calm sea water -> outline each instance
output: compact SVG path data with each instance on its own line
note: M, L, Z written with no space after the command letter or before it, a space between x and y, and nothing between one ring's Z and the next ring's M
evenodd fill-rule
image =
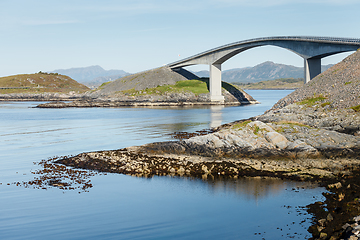
M0 102L0 239L284 239L289 238L302 239L310 237L306 230L309 225L311 217L300 207L322 199L322 188L308 187L306 183L297 183L273 179L247 178L235 180L204 181L199 179L168 177L139 178L116 174L96 175L91 178L93 186L90 191L80 194L76 191L63 191L56 188L50 188L46 190L20 187L11 183L32 180L34 176L31 171L41 168L35 162L55 156L76 154L88 151L115 149L157 141L171 140L170 133L177 131L194 131L216 126L233 121L258 115L268 109L279 99L292 91L253 90L247 92L263 104L256 105L229 107L170 108L97 108L43 109L31 108L39 103L32 102Z

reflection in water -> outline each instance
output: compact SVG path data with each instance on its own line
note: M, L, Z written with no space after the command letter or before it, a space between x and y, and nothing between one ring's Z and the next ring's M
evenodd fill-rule
M149 118L148 122L150 125L142 127L142 129L148 132L168 132L172 133L177 132L188 132L193 131L193 132L205 129L214 128L219 126L225 123L223 116L224 111L225 107L221 105L219 106L196 106L191 108L187 107L162 107L152 108L159 110L168 111L172 113L172 115L168 115L165 120L164 118L160 123L156 121L151 121ZM236 109L241 114L243 109L239 106L235 106L240 108ZM237 119L230 119L233 121Z
M211 117L210 128L214 128L220 126L222 123L222 109L225 107L221 105L217 106L212 106L211 109Z
M308 182L298 182L269 177L251 177L231 178L225 177L207 178L203 179L190 177L190 179L201 182L213 193L229 193L237 195L249 201L256 201L279 195L285 188L301 189L319 187L316 184ZM27 182L14 182L13 184L17 186L22 186L27 188L31 187L39 189L46 189L54 187L64 190L79 190L79 193L89 191L93 186L91 182L91 177L96 175L100 172L91 170L79 170L54 163L57 158L43 160L37 164L43 168L32 172L35 176L34 179ZM154 177L150 177L147 179L151 179ZM138 177L141 178L148 178L146 177Z
M299 191L281 191L281 189L296 189L299 183L271 180L243 178L235 180L209 180L169 177L138 178L116 174L90 176L79 183L77 178L61 179L62 175L56 175L54 171L64 171L59 167L53 168L50 179L39 178L46 173L32 163L54 156L73 155L83 152L117 149L159 141L167 141L172 139L169 134L176 131L193 132L208 128L221 117L222 124L258 115L272 106L281 96L290 93L285 91L253 91L249 93L263 104L218 108L139 108L45 109L31 108L39 103L0 103L1 122L0 147L0 225L1 239L205 239L245 239L250 240L291 238L296 233L301 234L298 239L306 238L309 223L305 222L304 227L298 225L311 215L298 216L296 211L282 207L286 205L303 206L322 199L322 188ZM47 190L30 188L37 186L30 182L29 189L14 186L14 182L28 182L36 177L39 179L38 183L49 183ZM64 193L61 187L74 182L73 189ZM77 194L83 186L89 186L87 193ZM82 170L73 169L77 177ZM216 115L218 110L223 112L222 116Z
M269 177L246 177L236 178L218 177L210 179L190 178L189 179L202 182L212 193L229 193L237 195L249 201L256 201L279 195L284 189L289 188L297 189L312 188L319 187L316 184L308 182L298 182ZM79 170L54 163L55 158L52 159L44 160L38 163L42 168L31 173L35 174L34 179L27 182L14 182L13 184L17 186L22 186L27 188L31 187L39 189L47 189L53 187L59 188L64 191L69 190L80 190L79 193L89 191L93 186L91 183L91 177L96 175L100 172L91 170ZM151 179L154 177L150 177L147 179ZM146 177L138 177L141 178L148 178Z
M211 190L216 193L234 193L247 199L248 200L253 200L257 201L278 195L285 189L290 188L296 190L305 188L309 189L318 187L318 185L313 183L307 182L300 182L288 181L276 178L266 177L245 177L237 179L220 179L222 178L207 181L208 184Z

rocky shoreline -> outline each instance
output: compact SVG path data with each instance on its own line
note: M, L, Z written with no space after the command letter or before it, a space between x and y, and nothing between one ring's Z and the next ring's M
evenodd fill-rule
M226 124L203 134L182 134L177 141L159 142L117 150L82 153L76 156L59 158L55 163L102 172L121 173L141 177L150 177L156 175L186 176L199 177L204 179L221 177L236 178L247 176L266 176L303 181L315 181L327 189L325 202L317 202L308 206L308 210L314 217L314 224L308 229L315 239L359 239L360 190L360 98L358 94L360 87L359 81L360 71L360 51L357 52L318 76L304 86L282 99L263 115ZM169 102L181 103L188 102L205 102L209 101L208 95L191 96L186 94L161 96ZM253 99L242 92L238 97L223 92L226 102L235 102L229 99L236 99L250 103ZM156 102L150 95L145 102Z
M90 97L85 94L67 93L41 93L37 94L21 93L14 93L10 94L0 94L0 101L71 101L83 99L90 99L88 98Z
M314 224L309 230L313 235L313 239L351 239L356 239L357 227L352 219L360 215L360 188L356 181L360 182L360 143L359 128L360 114L353 109L329 109L323 107L323 100L315 99L314 104L309 106L306 101L288 105L280 109L273 109L260 116L223 125L203 134L182 134L177 141L160 142L111 151L106 151L83 153L73 157L65 157L55 162L78 168L97 170L95 171L126 174L141 177L150 177L155 175L188 176L206 179L219 177L238 178L245 176L265 176L302 181L315 181L328 189L325 203L317 203L310 205L308 211L315 216Z
M167 106L171 107L174 106L189 106L212 105L238 105L255 104L259 103L257 101L239 102L228 102L224 103L220 102L204 102L182 101L169 101L161 102L155 101L157 102L141 101L120 101L114 100L106 101L108 100L103 101L99 100L78 100L70 102L56 101L37 105L36 108L78 108L101 107L109 108L124 107L144 107Z
M38 108L75 108L104 107L142 107L165 106L186 106L209 105L237 105L258 104L259 102L254 99L248 94L240 89L238 89L229 85L228 90L223 89L224 102L211 102L209 93L197 95L191 92L184 92L168 93L160 95L152 94L146 94L135 96L130 96L122 93L110 94L102 94L98 92L90 92L82 94L77 94L73 93L69 94L52 93L32 94L0 94L0 101L45 101L48 103L38 104Z
M313 234L313 239L357 239L357 226L352 219L360 215L360 186L356 183L360 181L360 137L325 129L314 128L308 125L291 122L275 122L267 123L259 121L255 118L224 125L207 134L182 138L177 141L162 142L116 150L82 153L76 156L58 159L55 163L62 164L78 168L95 170L101 172L121 173L139 177L151 177L155 175L162 176L166 175L188 177L196 177L204 179L212 179L223 177L234 179L247 176L264 176L301 181L314 181L327 188L328 193L324 193L327 199L324 203L317 202L308 206L308 211L314 215L314 225L310 227L309 232Z

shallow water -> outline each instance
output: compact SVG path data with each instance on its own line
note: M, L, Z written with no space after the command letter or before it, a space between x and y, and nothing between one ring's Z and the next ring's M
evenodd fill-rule
M11 183L31 180L35 176L30 172L40 168L33 163L53 156L72 155L88 151L115 149L157 141L171 140L171 133L177 131L195 131L217 126L221 124L261 114L290 91L260 90L248 90L249 94L262 103L258 105L227 107L169 108L114 108L110 109L98 108L43 109L31 108L38 103L32 102L0 102L0 239L209 239L279 239L293 237L300 239L310 237L306 230L310 221L304 210L298 207L322 199L321 193L323 189L301 183L297 183L273 179L249 178L234 180L206 180L172 177L138 178L116 174L98 175L91 177L93 187L89 191L80 194L76 191L63 191L56 188L50 188L46 190L19 187Z

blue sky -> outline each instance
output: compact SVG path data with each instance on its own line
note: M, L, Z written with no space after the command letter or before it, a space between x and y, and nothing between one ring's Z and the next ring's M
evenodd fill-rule
M121 69L132 73L153 68L226 44L251 38L275 36L326 36L360 38L359 26L360 20L360 0L354 0L237 0L118 0L11 0L0 0L0 76L68 68L99 65L106 69ZM245 52L234 57L223 64L223 69L252 66L267 61L302 66L303 62L302 58L286 50L275 47L260 47ZM342 54L323 59L323 64L336 63L349 54ZM190 68L192 70L209 69L204 65Z

